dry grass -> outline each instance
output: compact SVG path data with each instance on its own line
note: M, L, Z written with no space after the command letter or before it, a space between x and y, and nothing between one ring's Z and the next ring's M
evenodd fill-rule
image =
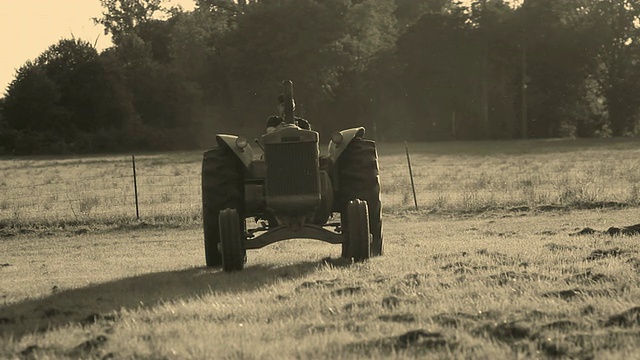
M200 221L200 152L136 155L143 222L135 222L130 158L123 156L80 158L29 158L0 160L0 358L190 359L373 358L537 358L556 357L626 359L640 355L640 245L637 237L568 236L584 227L601 229L638 223L638 178L640 174L640 144L630 140L564 140L552 141L410 144L421 210L414 213L404 149L402 144L381 144L379 148L385 211L386 255L362 264L346 264L338 258L339 247L313 241L298 240L279 243L250 253L246 271L230 274L205 268ZM555 211L529 211L550 205Z
M637 185L640 179L640 143L633 140L539 140L502 142L409 144L419 206L434 211L468 211L475 212L489 208L521 207L526 206L530 208L552 205L568 207L596 207L601 204L616 205L627 204L635 206L640 204L640 189ZM397 144L381 148L381 167L385 164L385 203L408 206L413 205L404 146Z
M549 205L576 208L591 208L640 205L640 142L633 140L593 140L537 140L533 141L441 143L410 144L419 208L425 211L452 212L477 212L498 208L535 208ZM122 155L81 158L62 158L58 157L7 159L0 160L0 224L17 224L71 222L78 223L121 222L136 216L131 157ZM177 152L136 155L140 216L144 219L170 218L185 221L198 220L201 210L200 180L201 152ZM381 179L386 212L398 213L413 208L414 203L407 166L404 144L379 144Z
M412 214L385 217L386 255L362 264L345 264L338 259L339 247L313 241L293 240L250 252L246 271L230 274L204 268L200 228L144 225L98 230L80 228L6 233L0 242L0 290L5 303L0 308L0 358L194 359L371 358L462 358L499 359L560 357L629 359L640 354L640 244L637 237L568 236L583 227L601 228L638 222L638 209L618 210L555 212L522 216L504 214L457 218Z
M0 187L4 195L0 200L0 221L10 224L52 223L59 222L91 223L98 222L122 222L136 217L134 185L131 156L70 157L27 158L0 160ZM144 218L169 217L187 219L198 218L200 211L200 170L201 152L178 152L174 153L137 155L136 162L139 211Z

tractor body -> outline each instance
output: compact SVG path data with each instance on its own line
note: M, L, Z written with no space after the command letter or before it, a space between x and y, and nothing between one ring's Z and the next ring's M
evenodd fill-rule
M360 261L382 254L382 231L380 191L376 148L373 141L363 139L365 131L362 127L349 129L334 133L328 149L328 156L320 156L318 132L302 129L287 120L274 131L255 140L263 151L261 155L256 154L247 140L239 136L222 134L216 135L217 147L204 154L202 176L205 252L208 266L223 266L225 271L241 271L246 261L246 250L257 249L282 240L302 238L315 239L342 246L342 256Z

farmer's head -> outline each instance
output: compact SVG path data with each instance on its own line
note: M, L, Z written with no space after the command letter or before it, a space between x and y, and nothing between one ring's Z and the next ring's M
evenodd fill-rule
M285 99L284 94L280 94L278 97L278 111L279 115L283 117L284 116L285 108ZM292 98L293 109L294 111L296 107L294 98L293 100Z

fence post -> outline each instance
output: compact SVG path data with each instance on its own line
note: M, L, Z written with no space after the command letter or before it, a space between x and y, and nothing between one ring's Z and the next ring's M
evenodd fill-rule
M408 164L409 172L411 183L413 194L415 209L418 210L417 196L416 195L414 180L413 176L411 163L408 145L408 144L405 140L405 144L406 154Z
M139 220L139 203L138 198L137 181L136 172L135 157L136 156L132 155L132 166L133 170L134 190L135 197L136 215L136 219Z

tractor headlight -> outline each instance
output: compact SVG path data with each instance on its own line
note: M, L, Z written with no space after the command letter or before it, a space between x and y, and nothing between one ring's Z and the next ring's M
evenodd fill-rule
M332 141L337 145L341 144L343 142L344 138L341 132L333 132L331 136Z
M236 140L236 146L241 149L244 149L246 146L247 148L248 143L247 139L242 137L238 137Z

